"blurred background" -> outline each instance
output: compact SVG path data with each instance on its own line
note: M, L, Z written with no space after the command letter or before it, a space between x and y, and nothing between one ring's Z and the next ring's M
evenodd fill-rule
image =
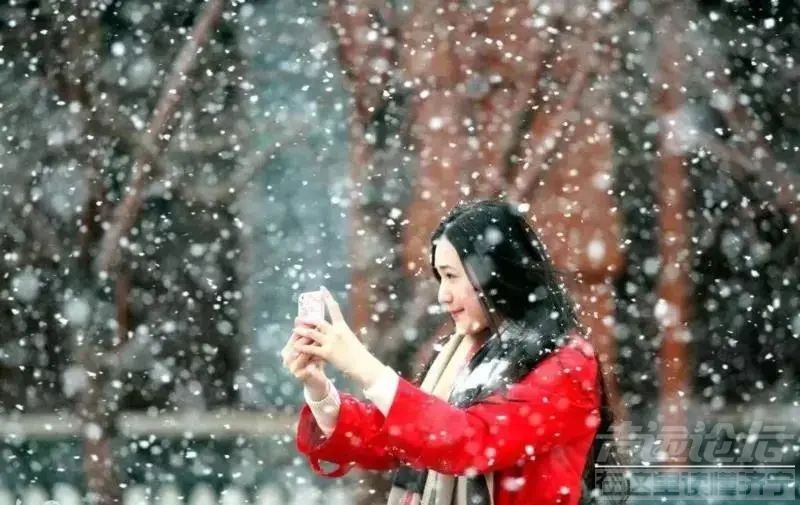
M788 435L773 442L787 465L800 460L800 291L800 169L800 3L796 0L563 0L555 1L267 0L154 2L135 0L14 1L0 1L0 455L0 504L146 504L383 504L387 483L383 476L357 472L337 481L315 478L294 449L293 426L302 391L280 365L279 351L290 334L298 293L325 285L334 292L375 354L406 375L414 374L448 324L437 308L427 249L429 236L444 213L461 199L500 197L516 203L536 225L565 279L601 358L616 412L630 426L676 427L739 446L758 434L753 423L770 422ZM666 461L688 462L687 449L675 446Z

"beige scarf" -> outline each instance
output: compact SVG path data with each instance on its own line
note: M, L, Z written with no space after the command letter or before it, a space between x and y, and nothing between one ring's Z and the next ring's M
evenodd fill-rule
M465 369L471 346L471 341L458 334L448 340L431 365L419 389L447 401L457 380L462 379L465 375L461 371ZM443 475L433 471L427 471L422 494L396 486L392 488L387 505L469 505L467 499L467 479L462 476ZM493 474L485 474L490 502L482 505L493 505L494 501L493 492Z

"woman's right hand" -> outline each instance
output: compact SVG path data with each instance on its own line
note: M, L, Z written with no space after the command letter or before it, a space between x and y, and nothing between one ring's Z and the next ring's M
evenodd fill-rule
M308 391L311 400L318 401L326 397L328 393L328 378L324 371L324 361L305 353L298 353L295 349L295 343L299 340L305 344L310 344L314 342L293 332L281 353L284 367L288 369L298 380L302 382Z

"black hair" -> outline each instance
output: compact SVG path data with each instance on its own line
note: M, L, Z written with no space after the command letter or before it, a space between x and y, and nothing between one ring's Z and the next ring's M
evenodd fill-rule
M516 206L499 200L479 200L457 205L441 222L431 236L431 264L436 280L442 281L434 263L437 241L445 237L455 248L488 317L491 331L497 332L502 323L510 321L531 329L528 340L521 342L522 350L502 349L501 339L489 339L470 364L473 368L482 357L503 356L522 366L514 380L519 380L566 341L564 337L573 332L583 333L573 304L539 237ZM597 478L595 464L620 465L622 460L613 437L614 416L606 390L599 359L596 354L598 390L600 394L600 422L583 473L582 504L592 503L601 489L610 492L603 496L606 501L624 503L627 498L627 482L621 470L609 471ZM456 403L466 406L499 391L494 385L476 392L465 400Z
M500 323L498 318L509 319L523 323L534 323L530 320L537 312L530 309L539 302L545 302L557 316L561 330L568 330L578 325L574 307L559 281L560 277L553 267L539 238L520 212L510 204L494 200L480 200L458 205L444 218L432 235L431 260L432 266L438 239L444 237L455 247L464 267L481 299L492 323ZM439 275L434 267L434 274L439 281Z

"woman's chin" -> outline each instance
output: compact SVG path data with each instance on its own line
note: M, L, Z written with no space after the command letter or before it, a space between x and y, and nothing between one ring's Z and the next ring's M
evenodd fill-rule
M465 335L471 335L479 333L481 330L481 325L474 322L466 322L456 321L455 324L456 332Z

